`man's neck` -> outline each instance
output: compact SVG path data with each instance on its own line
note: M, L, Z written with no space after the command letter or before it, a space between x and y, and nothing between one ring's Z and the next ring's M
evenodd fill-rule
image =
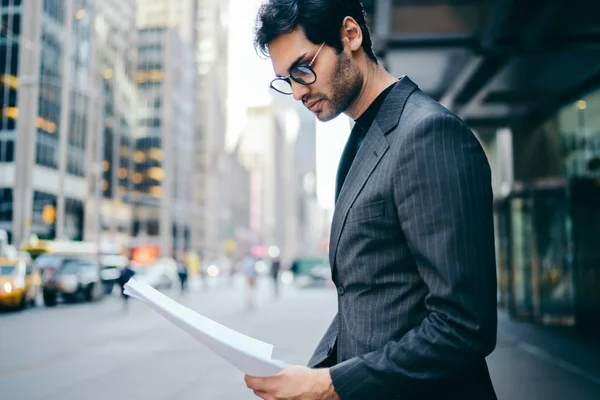
M346 115L354 120L358 119L368 108L378 96L380 94L388 87L398 80L386 71L381 65L378 64L373 66L369 65L364 74L364 78L363 85L359 94L353 103L345 112Z

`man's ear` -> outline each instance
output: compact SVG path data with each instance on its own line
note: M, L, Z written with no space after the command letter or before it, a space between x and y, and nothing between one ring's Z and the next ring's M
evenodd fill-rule
M353 52L359 50L362 46L363 37L361 28L354 18L348 16L344 18L342 24L341 33L341 37L343 45Z

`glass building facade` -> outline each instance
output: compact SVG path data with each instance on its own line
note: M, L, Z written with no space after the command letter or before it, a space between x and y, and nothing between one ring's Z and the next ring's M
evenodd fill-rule
M136 211L133 226L133 235L148 245L158 245L163 256L177 256L190 249L192 218L198 218L193 213L192 197L194 169L194 133L195 123L194 114L195 80L194 52L192 47L182 41L177 31L163 27L149 27L138 30L139 43L137 80L139 105L135 139L134 168L133 182Z
M600 326L600 292L596 289L600 278L600 161L600 90L596 90L562 107L556 114L536 129L552 143L556 143L556 159L560 165L559 174L518 182L507 197L497 200L496 213L499 296L500 305L506 307L512 316L519 319L534 320L542 323L575 326Z
M1 4L2 34L0 38L0 94L3 106L0 127L0 160L2 171L0 181L3 207L14 212L0 212L0 225L12 235L14 225L21 227L19 240L23 240L26 233L34 233L43 238L53 238L59 233L66 238L81 239L83 235L85 189L85 184L88 166L86 161L87 141L87 115L89 111L89 97L90 55L92 47L93 0L49 0L25 2L20 0L3 0ZM39 52L34 59L39 60L38 71L32 70L28 74L20 76L27 69L19 66L22 57L30 57L30 52ZM43 209L53 207L59 220L43 218ZM36 23L42 29L22 39L23 31ZM32 142L33 151L19 153L16 148L19 141L25 146ZM16 206L11 202L20 202L25 199L24 207L30 208L14 213ZM34 123L33 130L20 126L25 118ZM33 94L37 96L37 104L29 102ZM32 85L38 86L32 91Z
M100 203L100 212L95 221L90 221L90 226L99 225L98 234L104 238L128 247L132 231L133 211L133 173L134 133L136 121L137 91L136 77L137 61L137 52L131 50L137 48L136 0L104 0L96 4L96 38L98 53L97 73L102 82L100 86L102 102L101 106L101 129L102 140L94 151L94 158L99 168L99 176L95 176L91 185L95 199L91 204ZM88 230L88 235L93 236L94 232Z
M0 223L2 228L10 232L13 216L13 193L11 171L7 166L13 163L15 158L15 132L19 112L17 98L19 82L18 78L19 40L21 29L21 0L2 0L0 11L0 100L2 106L2 112L0 116L0 164L2 168L0 175Z

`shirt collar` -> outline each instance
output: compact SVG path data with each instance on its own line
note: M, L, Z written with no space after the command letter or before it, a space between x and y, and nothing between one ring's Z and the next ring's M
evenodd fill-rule
M355 120L356 124L361 127L364 132L368 131L374 120L379 110L385 99L397 83L396 82L384 89L365 111L360 117Z

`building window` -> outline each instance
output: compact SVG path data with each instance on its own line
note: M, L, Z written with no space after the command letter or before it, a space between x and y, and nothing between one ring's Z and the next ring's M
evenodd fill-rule
M18 108L16 107L6 107L2 110L2 114L0 117L0 127L2 127L4 119L5 121L6 119L6 129L8 130L12 130L16 129L16 123L18 115Z
M81 177L85 177L85 158L84 151L78 148L72 147L74 146L69 146L67 157L67 173L77 176Z
M14 13L16 14L3 14L0 19L1 26L0 27L0 35L3 37L10 37L12 36L16 38L20 35L20 30L21 26L20 19L21 18L20 14Z
M43 0L43 9L45 13L60 23L64 23L65 12L64 11L64 0Z
M13 192L12 188L0 188L0 221L12 221L13 217L13 211L14 207L13 202Z
M14 141L12 140L8 140L6 141L0 141L0 162L13 162L14 160Z
M57 158L58 160L58 138L54 135L49 134L45 132L40 129L38 129L36 145L36 162L38 165L45 166L50 168L57 169L58 167Z
M0 43L0 71L2 74L2 78L0 84L8 86L15 90L17 89L18 81L17 77L18 73L19 49L17 38L4 38L0 35L3 39ZM8 48L8 47L10 47L10 52Z
M146 226L147 232L149 236L158 236L160 232L159 225L158 221L154 220L148 220L150 221L146 221Z
M22 0L2 0L1 5L4 6L20 6L22 2Z
M45 239L50 240L55 238L56 220L49 220L44 218L44 209L50 207L56 208L57 202L56 196L52 194L38 191L34 191L34 196L32 220L32 233L35 233L41 239Z
M162 195L162 188L159 186L153 186L149 188L148 193L154 197L161 197Z
M65 200L65 214L64 233L66 237L72 240L83 240L84 207L83 201L67 197Z

